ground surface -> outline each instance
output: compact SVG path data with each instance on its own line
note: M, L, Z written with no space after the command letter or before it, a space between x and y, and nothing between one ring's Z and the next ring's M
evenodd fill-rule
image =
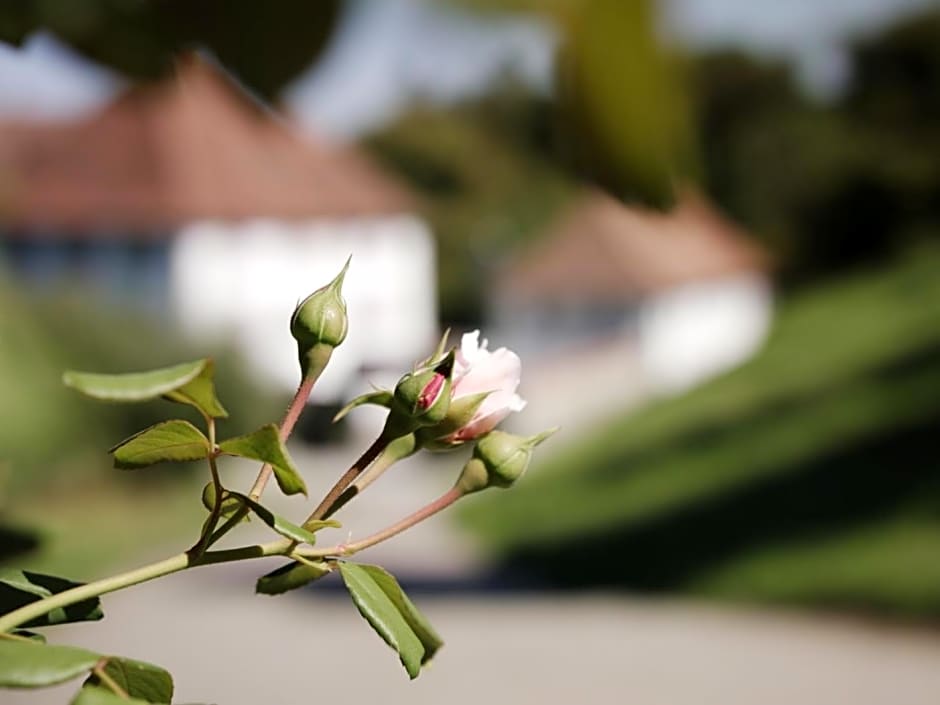
M325 585L275 598L252 595L254 578L276 562L215 566L177 575L103 598L107 618L99 624L69 626L55 630L53 640L152 661L169 669L177 680L176 702L233 705L384 702L389 704L568 703L719 704L803 705L934 704L940 700L940 633L780 612L735 610L679 601L646 601L607 593L461 592L417 592L412 595L445 639L446 646L416 682L409 682L397 659L360 618L333 578ZM362 558L384 564L409 581L468 585L485 564L445 515ZM358 536L397 517L447 486L447 466L418 463L399 468L350 506L343 531ZM78 683L51 690L2 693L2 705L50 705L67 702ZM348 448L311 456L297 455L315 487L327 469L348 459ZM263 527L253 526L245 530L263 535ZM294 499L277 502L288 511Z
M177 678L177 701L232 705L372 702L421 704L506 703L643 703L647 705L720 704L802 705L935 704L940 698L940 638L915 632L878 629L834 620L741 612L673 602L651 603L600 595L571 598L526 594L496 597L418 597L418 601L448 642L433 664L411 684L393 655L366 627L348 601L332 590L274 599L254 598L236 571L219 570L178 576L108 600L108 620L91 628L64 628L62 639L104 650L144 657L169 668ZM4 694L4 705L65 703L74 687L41 692Z

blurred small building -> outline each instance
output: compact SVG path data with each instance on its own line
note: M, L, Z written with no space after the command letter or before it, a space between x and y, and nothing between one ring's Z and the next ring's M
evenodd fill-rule
M627 206L603 193L591 191L581 196L548 234L502 269L492 290L492 319L505 339L530 360L583 356L591 347L622 348L644 388L653 391L678 391L746 360L764 340L772 315L772 293L766 254L744 233L722 216L700 194L686 193L672 212L662 213Z
M131 88L98 115L72 123L0 122L0 231L3 256L22 286L94 293L108 303L169 314L195 339L209 343L232 342L264 380L292 389L298 377L295 348L287 326L295 302L331 279L352 253L353 262L344 287L352 322L348 339L319 386L320 398L344 396L360 371L404 368L424 355L437 339L434 248L430 231L417 214L411 194L352 148L330 146L299 137L286 123L252 99L212 65L195 58L184 63L175 78L162 84Z

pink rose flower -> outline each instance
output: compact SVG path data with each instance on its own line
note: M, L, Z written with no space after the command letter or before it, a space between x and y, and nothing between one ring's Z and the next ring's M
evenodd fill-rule
M504 347L489 352L487 339L479 342L479 330L462 336L461 345L456 355L453 377L452 400L467 396L485 392L489 393L468 423L445 440L458 443L475 439L491 431L512 412L524 409L526 402L516 393L521 377L521 362L518 355Z

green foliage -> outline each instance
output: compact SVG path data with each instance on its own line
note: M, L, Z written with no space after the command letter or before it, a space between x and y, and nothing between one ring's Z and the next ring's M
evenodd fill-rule
M35 688L53 685L73 679L89 671L102 658L97 654L77 647L39 644L28 641L19 641L0 639L0 687L23 688Z
M256 592L260 594L276 595L302 587L329 574L333 569L325 562L291 562L259 578L256 584Z
M200 46L211 52L230 70L261 95L272 97L287 83L310 65L318 55L332 31L339 7L338 0L327 0L311 3L300 0L283 0L272 6L244 0L208 0L194 4L185 0L142 0L128 3L109 0L84 0L80 4L68 0L20 0L0 6L0 41L19 43L30 33L39 29L50 31L77 51L134 79L153 80L171 71L180 53L188 47Z
M25 630L15 630L11 633L15 636L23 637L34 641L38 643L43 644L47 641L44 635L37 632L33 632Z
M397 651L408 674L412 679L417 677L422 666L430 660L443 643L425 618L403 592L394 577L378 566L357 564L342 562L339 566L343 580L358 610L387 644Z
M93 398L105 401L122 402L139 402L153 399L178 389L191 381L200 374L206 364L207 360L199 360L147 372L120 374L116 375L69 371L63 374L63 383Z
M223 518L227 518L233 515L245 505L239 493L234 493L228 490L223 490L222 495L222 503L220 511ZM215 505L216 497L215 483L210 480L204 487L201 497L203 505L207 510L212 511Z
M262 461L272 466L278 485L284 494L289 495L300 493L307 495L305 482L297 470L278 434L278 428L271 423L251 433L222 441L219 445L220 451L227 454Z
M113 454L115 467L122 469L135 469L162 462L177 462L192 461L207 458L211 450L208 439L191 423L181 420L173 420L160 423L143 430L115 446L109 451Z
M0 376L4 380L2 405L17 412L5 414L0 429L0 506L26 527L35 515L47 517L42 529L51 529L73 510L68 504L78 496L96 518L80 520L91 531L98 524L97 517L115 513L122 502L142 500L138 480L112 474L100 451L116 441L167 417L166 403L97 405L59 383L63 368L119 370L157 368L176 360L194 359L197 355L171 331L144 316L89 303L86 296L30 298L14 287L0 267L0 320L4 321L0 344ZM216 382L225 388L231 419L224 422L229 436L251 430L280 412L283 402L268 390L261 389L234 358L223 350L215 371ZM192 473L156 469L145 476L150 496L165 494L168 501L179 503L171 494L191 478ZM178 414L198 423L203 420L187 408L177 407ZM79 534L70 532L54 551L66 556L65 545ZM88 559L90 544L79 544L72 547ZM40 548L46 555L48 543Z
M688 393L605 423L535 469L511 496L478 500L463 512L464 518L518 570L527 568L561 584L608 584L648 590L685 590L724 598L773 600L879 609L896 613L940 614L940 571L932 570L924 557L940 547L936 508L940 505L935 448L940 362L940 250L924 247L886 271L861 274L785 300L766 348L743 367ZM593 571L567 571L571 554L593 562ZM622 553L624 561L601 560Z
M247 506L267 525L280 535L293 541L314 545L316 541L315 531L300 527L295 524L272 512L246 495L235 492L228 492L230 496L237 498L240 502ZM330 527L339 528L341 524L335 521L318 521L315 529Z
M165 670L152 664L127 658L109 657L102 670L107 677L132 698L138 698L149 703L162 704L170 704L174 688L172 676ZM93 674L85 683L84 688L88 688L102 685L102 681L97 674Z
M92 398L104 401L131 403L147 401L160 397L193 406L207 417L226 417L227 413L216 397L213 383L214 363L210 358L139 373L117 374L105 374L70 371L63 374L64 384Z
M369 404L381 406L390 410L394 396L392 392L385 390L377 390L375 391L363 394L353 399L335 414L333 421L335 423L341 420L354 409L360 406Z
M696 107L698 131L702 134L706 185L720 204L773 248L789 282L804 282L901 252L913 242L933 238L940 232L940 211L936 195L940 179L940 167L933 156L940 147L940 105L935 98L940 80L940 13L935 10L913 17L880 34L871 34L851 44L852 75L845 93L824 104L804 94L785 65L725 51L694 58L693 101Z
M542 133L551 133L549 152L555 162L624 198L662 206L672 203L676 185L698 177L697 136L678 61L664 49L656 27L658 4L650 0L634 0L628 3L617 0L460 0L476 9L530 12L548 17L559 34L559 48L553 92L557 99L544 114ZM512 125L502 124L502 133L511 134Z
M938 129L937 122L940 116L940 49L937 42L940 37L940 10L934 9L908 17L881 34L863 36L853 42L854 78L846 99L847 106L867 122L895 130L909 137L924 137L932 133L935 138Z
M256 501L273 473L286 495L307 491L284 445L329 357L325 356L315 368L302 364L303 376L280 427L270 423L248 434L229 438L216 445L216 419L227 414L215 395L213 364L206 359L145 372L117 375L71 372L63 376L67 386L101 401L140 402L162 397L194 407L207 427L206 435L188 420L172 419L147 427L111 449L117 468L138 468L165 461L206 460L210 481L200 497L209 514L191 547L170 557L84 585L21 569L0 576L0 687L37 687L55 684L87 672L88 676L74 703L138 702L170 705L174 683L168 671L142 661L102 655L74 647L46 646L43 636L22 628L101 618L98 596L202 565L279 556L292 562L258 579L257 592L272 595L301 587L339 568L355 605L385 641L395 648L412 679L441 646L441 640L390 574L376 566L339 564L346 557L395 536L464 496L458 485L422 509L357 542L315 549L318 530L342 525L323 516L330 512L352 480L366 469L379 473L415 450L414 434L408 434L407 452L393 453L389 433L394 416L367 450L337 481L301 525L286 519ZM449 407L454 356L453 350L430 369L404 376L406 380L418 373L417 396L430 395L434 400L417 399L413 405L421 413ZM250 495L224 488L218 467L221 454L262 461ZM251 512L281 538L267 542L223 549L212 548ZM167 514L168 504L157 502L160 511ZM139 512L143 501L135 501L133 511ZM136 515L127 524L138 527Z
M666 56L656 36L653 1L641 0L625 3L618 0L587 0L577 5L562 25L566 40L562 47L557 71L561 133L560 138L567 154L572 155L581 171L622 197L665 206L673 203L675 185L694 175L694 141L688 105L673 60Z
M70 705L148 705L147 701L135 697L126 698L102 687L96 686L85 686L79 691L70 703Z
M41 599L77 587L83 584L57 577L23 570L8 569L0 573L0 615ZM81 621L98 620L103 617L99 599L95 596L61 608L57 608L40 617L26 622L24 626L43 626Z
M421 196L424 213L438 242L438 288L442 319L449 321L478 322L483 316L485 282L495 266L516 247L530 241L542 231L570 198L574 182L553 160L549 135L552 115L546 102L510 84L483 98L447 111L419 107L370 138L369 147L384 163L404 176Z
M190 405L200 411L204 416L214 418L228 418L228 413L216 396L214 382L214 361L206 358L198 375L185 384L171 391L164 395L168 400Z

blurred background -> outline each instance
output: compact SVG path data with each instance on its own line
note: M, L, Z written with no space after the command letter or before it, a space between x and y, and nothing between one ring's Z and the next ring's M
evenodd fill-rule
M200 570L105 601L106 623L61 631L72 641L158 662L177 674L180 697L230 703L306 701L304 687L350 703L379 694L390 701L647 702L936 702L940 695L940 189L940 6L929 0L630 0L287 0L265 4L242 1L24 0L0 8L0 561L84 579L162 555L194 537L201 520L202 467L160 467L136 474L111 471L106 447L179 409L164 405L100 407L60 387L61 370L131 371L214 355L230 436L277 418L296 385L296 352L286 324L296 301L329 280L352 253L346 285L351 331L319 387L291 447L314 492L325 489L380 429L382 416L363 409L336 427L328 419L351 395L394 380L433 347L442 330L474 331L521 354L526 410L507 425L522 433L563 426L513 492L484 493L369 555L398 574L449 642L430 671L410 686L331 580L275 601L251 596L253 564ZM364 536L420 506L449 484L463 457L412 458L349 508L342 531ZM256 637L212 664L205 652L250 633ZM310 657L276 658L267 644L310 645ZM60 702L69 696L54 690L14 702ZM271 680L222 679L254 666ZM297 500L270 499L294 517L304 514ZM322 628L333 648L312 644Z

